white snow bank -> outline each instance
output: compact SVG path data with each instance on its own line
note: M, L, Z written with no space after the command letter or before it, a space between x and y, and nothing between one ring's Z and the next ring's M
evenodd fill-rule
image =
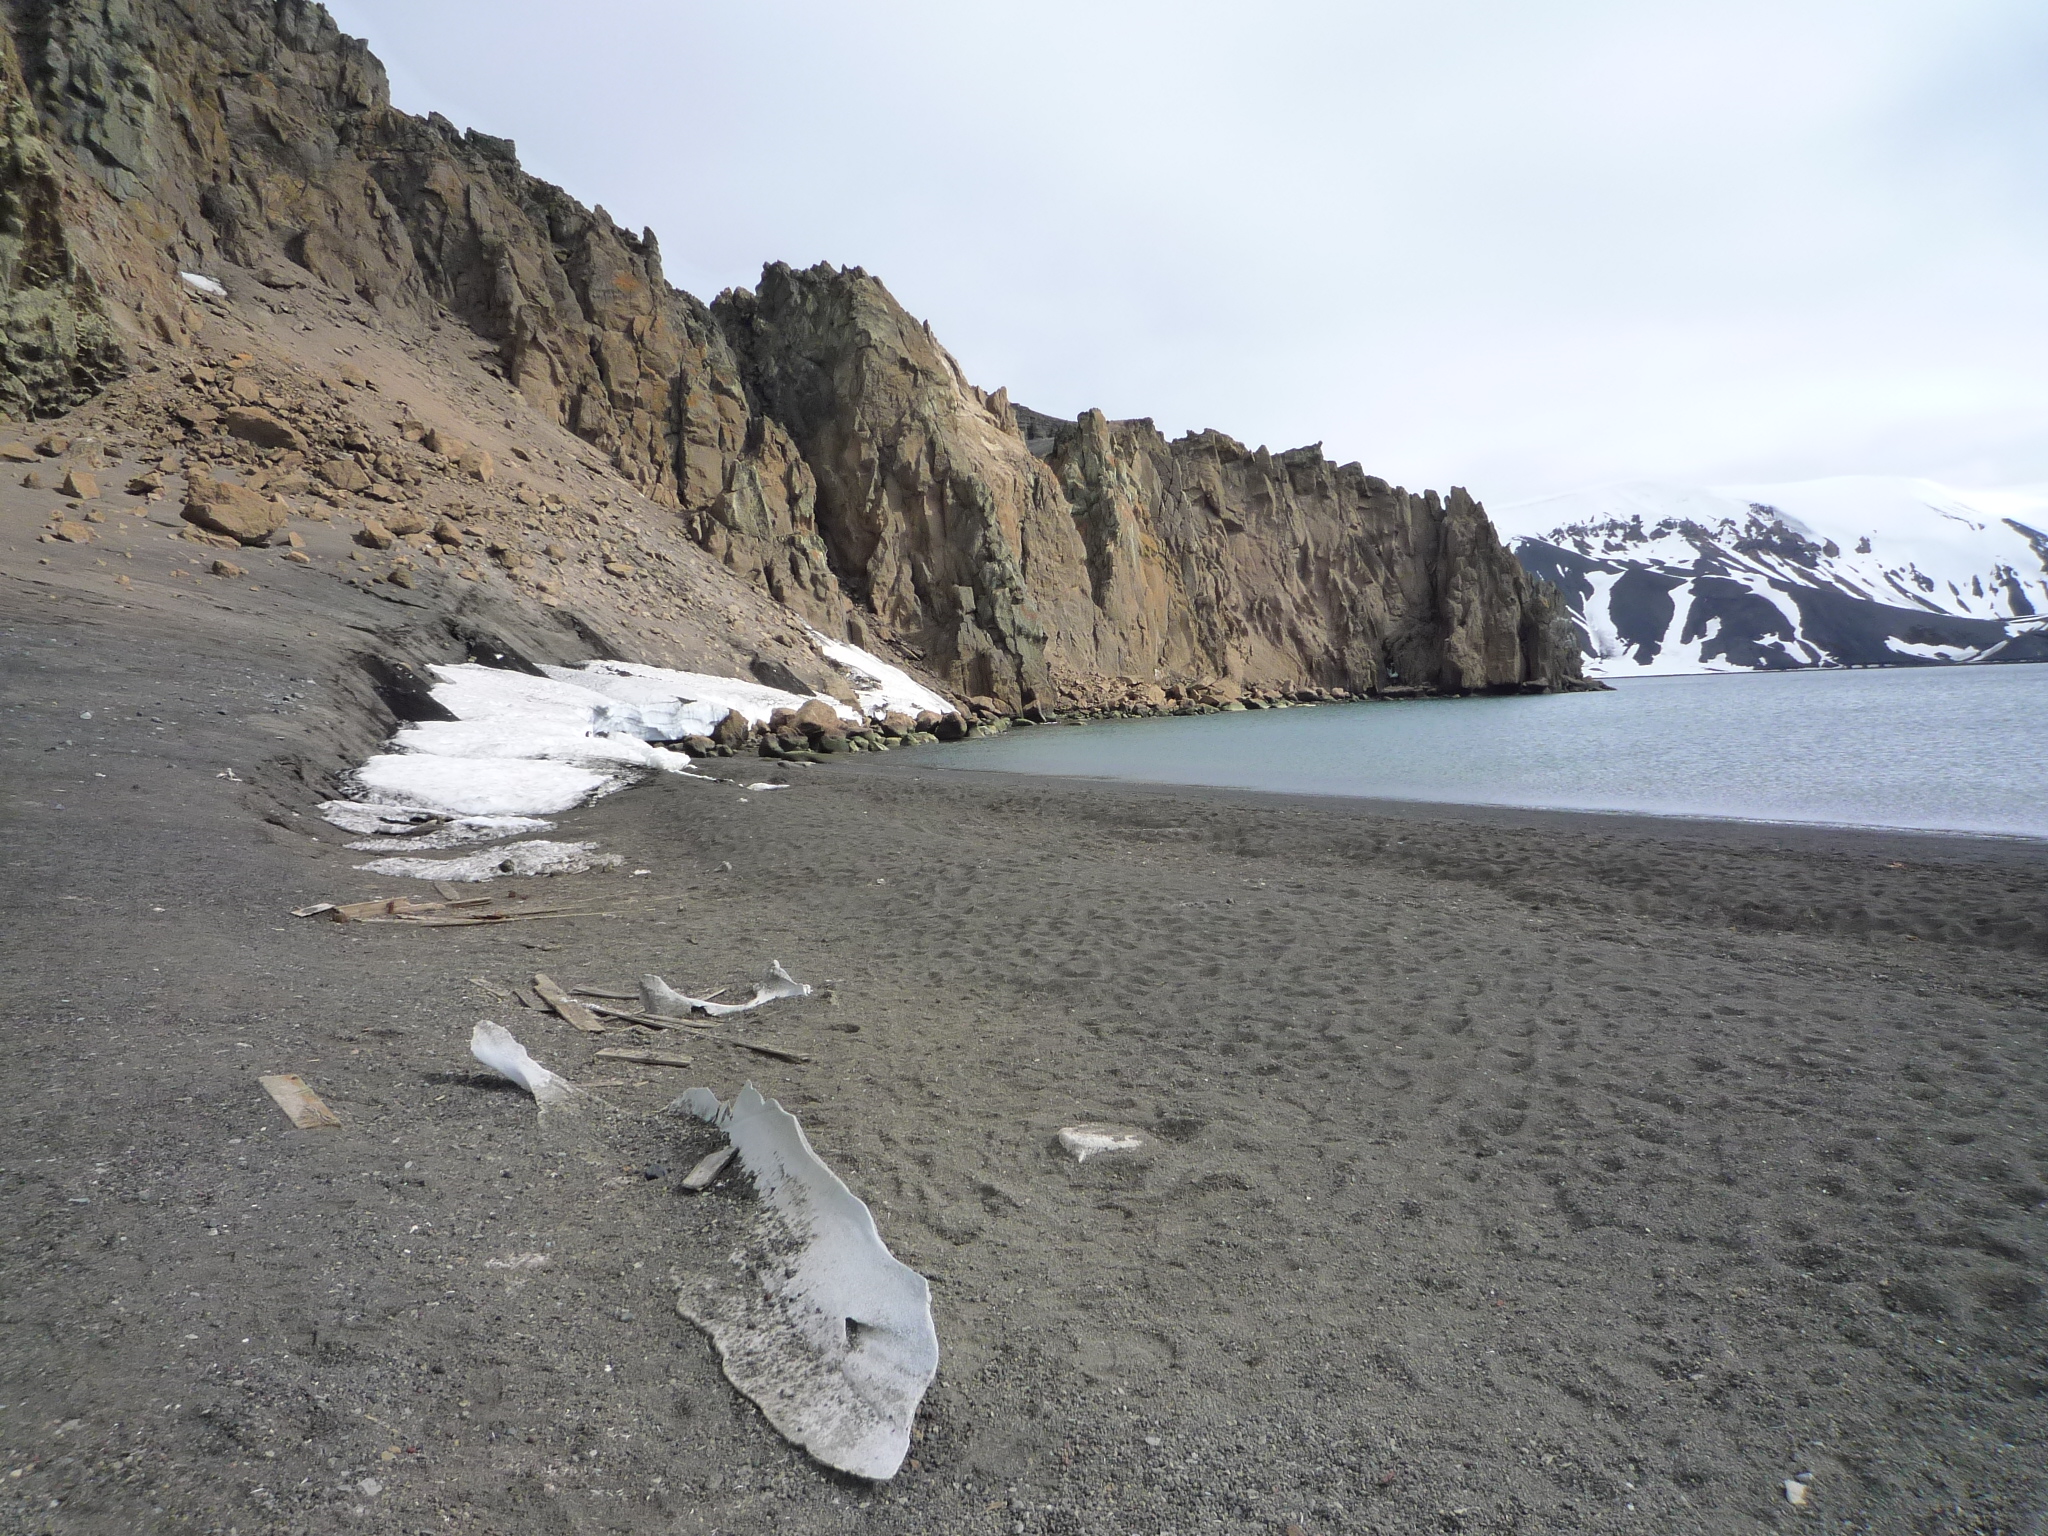
M596 853L594 842L561 842L538 839L505 845L452 859L385 857L355 867L360 870L389 876L470 883L486 881L506 874L527 877L584 872L594 868L619 866L623 861L620 855Z
M356 773L359 784L379 800L457 815L543 815L570 809L595 795L620 787L621 777L563 763L540 761L495 761L473 757L448 758L416 753L386 753L372 758Z
M813 628L808 634L821 653L853 678L863 713L873 718L895 710L914 716L927 711L942 715L956 713L954 706L934 691L917 682L907 672L851 644L833 640Z
M797 710L815 698L831 706L847 722L858 723L858 713L824 695L799 695L751 681L613 661L589 662L578 668L544 667L550 678L600 695L600 700L637 708L641 719L658 721L662 727L684 726L677 734L708 735L729 711L736 710L753 725L765 724L777 709ZM621 710L611 717L625 723L633 718Z
M717 1277L679 1295L678 1310L710 1335L727 1378L759 1407L775 1429L827 1465L875 1481L893 1477L907 1455L912 1418L939 1365L928 1281L894 1257L883 1242L870 1211L813 1151L797 1119L748 1083L729 1106L705 1088L694 1088L671 1105L724 1128L752 1180L761 1205L746 1242Z
M178 275L185 286L192 291L211 297L224 299L228 297L228 292L224 285L215 279L199 273L180 271Z

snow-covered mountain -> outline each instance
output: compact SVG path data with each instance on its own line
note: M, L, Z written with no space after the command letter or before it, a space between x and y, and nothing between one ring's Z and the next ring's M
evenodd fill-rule
M1589 674L1614 677L1730 670L2048 660L2048 487L1962 491L1918 478L1842 477L1784 484L1696 488L1649 483L1610 486L1506 506L1491 514L1525 567L1563 589L1580 630Z

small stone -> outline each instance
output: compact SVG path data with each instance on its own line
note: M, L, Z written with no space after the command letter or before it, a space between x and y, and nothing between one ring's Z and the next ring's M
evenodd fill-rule
M235 378L230 387L230 393L236 399L248 405L256 405L263 397L263 386L261 380L250 374L242 373Z
M395 537L389 528L375 518L365 521L354 537L356 543L366 548L381 550L390 549L395 542Z
M637 574L637 568L629 563L616 560L609 560L604 563L603 568L607 573L617 577L630 577Z
M397 507L380 520L391 533L399 537L426 533L433 525L433 520L415 508Z
M486 450L471 448L456 459L458 468L479 482L488 483L495 478L495 461Z
M34 449L25 443L15 442L0 446L0 461L19 463L35 463L36 455Z
M416 582L410 570L402 565L392 569L385 578L388 583L410 591L416 587Z
M544 546L543 553L550 559L558 562L569 558L569 552L559 543L550 542Z
M280 558L286 561L303 565L311 563L310 557L302 551L297 549L286 549L281 553Z
M66 475L60 487L61 494L82 500L98 498L99 492L95 477L81 470L71 469Z
M211 568L213 575L225 578L237 578L246 576L247 570L236 563L223 559L215 559L212 563Z
M134 477L129 480L126 487L128 494L136 496L152 495L162 490L164 483L163 473L152 471Z
M21 484L24 488L35 489L41 489L45 487L45 483L40 473L34 470L30 470L24 474Z
M434 541L451 548L463 547L465 540L463 533L456 525L444 518L436 521L431 531Z
M463 455L471 451L471 445L459 438L437 427L428 430L423 437L424 447L448 459L459 461Z
M95 536L91 528L82 522L66 521L59 521L50 526L50 534L57 540L77 544L85 544L93 541Z
M71 440L62 436L52 435L35 444L35 453L47 458L59 457L69 450Z

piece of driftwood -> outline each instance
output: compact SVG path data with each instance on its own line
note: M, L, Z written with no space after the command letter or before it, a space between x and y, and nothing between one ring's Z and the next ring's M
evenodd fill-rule
M406 923L417 926L467 926L488 925L557 918L596 917L613 917L615 913L566 909L542 909L533 911L458 915L406 914L368 917L356 920L369 923Z
M765 1042L747 1040L719 1033L710 1025L690 1020L629 1012L591 1003L592 1011L634 1027L667 1031L688 1031L699 1039L737 1047L770 1058L797 1064L807 1064L813 1059L807 1054Z
M487 995L500 1001L512 1001L513 994L510 990L484 977L474 976L469 979L471 984Z
M537 973L532 978L532 985L535 992L556 1014L579 1030L591 1033L603 1033L604 1027L585 1005L579 1002L545 974Z
M692 1193L701 1192L710 1186L736 1154L736 1147L728 1145L705 1156L683 1177L678 1186L683 1190Z
M677 1029L693 1031L702 1034L708 1033L712 1027L705 1022L646 1014L593 1002L587 1005L590 1012L631 1025L645 1028L662 1030Z
M595 1052L595 1057L638 1064L680 1068L690 1066L692 1057L678 1054L631 1048L604 1048Z
M714 1041L743 1049L768 1058L796 1064L808 1064L812 1059L808 1054L762 1042L713 1035L706 1037Z
M620 992L587 987L577 987L570 989L576 996L612 1001L639 1001L638 992Z
M271 1098L287 1115L295 1126L302 1129L339 1128L341 1121L297 1074L271 1074L260 1076L259 1081Z

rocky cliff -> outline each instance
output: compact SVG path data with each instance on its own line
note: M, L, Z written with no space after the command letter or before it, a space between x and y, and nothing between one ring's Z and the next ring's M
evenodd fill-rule
M1565 687L1579 678L1578 644L1554 591L1524 574L1464 492L1411 494L1307 448L1275 455L1210 431L1168 443L1148 422L1052 421L982 390L877 280L858 270L767 268L757 290L729 292L709 306L667 284L653 232L630 233L519 168L511 143L393 110L379 62L306 0L11 0L0 62L6 126L0 148L0 399L14 416L50 415L75 406L148 351L189 346L206 322L179 273L238 268L278 292L312 285L366 318L458 324L479 341L474 364L510 383L537 413L604 453L613 471L712 559L810 622L866 645L894 645L956 691L1013 706L1099 702L1164 682L1448 691Z

